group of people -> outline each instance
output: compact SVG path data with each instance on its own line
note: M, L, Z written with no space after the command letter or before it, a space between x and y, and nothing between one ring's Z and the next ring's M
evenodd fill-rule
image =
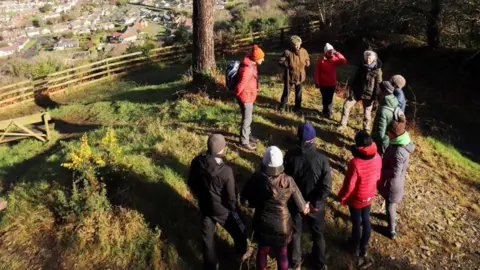
M223 160L226 147L225 138L219 134L209 136L207 144L208 150L193 159L188 178L188 187L198 200L202 223L204 269L218 269L218 260L215 250L214 238L217 224L223 227L232 236L239 261L243 261L252 255L244 222L237 210L238 204L255 209L253 220L253 235L258 244L256 264L258 269L262 270L267 268L267 256L274 254L279 269L300 269L303 261L301 238L304 222L310 227L313 243L312 254L313 262L312 269L326 269L324 232L326 199L332 192L331 170L328 159L315 146L316 130L310 123L303 123L297 129L298 144L284 155L277 146L270 146L265 151L259 168L245 183L238 199L233 170ZM389 234L392 239L396 237L396 210L403 197L405 178L414 145L406 129L405 108L405 99L401 89L406 83L402 76L396 74L388 81L382 81L381 63L374 51L365 51L364 62L360 66L353 82L351 94L344 106L340 130L346 126L349 113L354 104L361 100L364 107L364 128L355 135L355 144L351 146L352 158L349 162L343 185L338 194L338 199L341 204L349 207L352 225L351 237L349 242L353 252L360 257L365 257L371 232L370 217L371 206L378 191L385 200ZM252 112L258 89L258 67L264 60L265 53L255 44L251 52L244 58L239 68L238 83L235 88L242 115L240 142L246 149L255 149L258 139L251 135ZM296 92L296 110L300 110L302 85L306 77L305 69L310 63L308 53L301 46L301 39L295 35L292 39L292 48L286 51L279 62L285 69L285 86L279 109L284 109L290 88L294 87ZM323 112L326 117L332 117L332 103L336 82L336 65L346 63L346 58L327 43L325 47L325 53L316 63L315 82L321 91L323 99ZM368 133L371 109L373 102L379 102L380 106L374 122L372 136Z

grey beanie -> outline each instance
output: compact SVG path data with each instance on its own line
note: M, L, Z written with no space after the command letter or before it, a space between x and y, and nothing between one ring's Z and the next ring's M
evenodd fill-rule
M208 148L208 152L212 155L216 155L220 153L226 146L226 142L224 136L220 134L214 134L210 135L207 142Z
M393 86L397 88L401 88L405 87L406 83L406 79L403 76L399 75L395 75L391 77L390 81Z
M383 91L389 93L389 94L393 94L393 93L395 89L393 85L388 81L384 81L381 83L381 87Z

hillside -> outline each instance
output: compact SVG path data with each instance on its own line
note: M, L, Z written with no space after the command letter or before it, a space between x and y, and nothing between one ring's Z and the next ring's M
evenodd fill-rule
M198 269L201 262L200 222L195 200L187 189L185 181L191 159L206 147L206 138L212 132L219 132L225 135L229 144L226 160L233 166L239 189L260 162L263 151L269 145L277 145L284 151L294 145L296 127L307 120L317 128L317 145L328 157L333 170L333 192L337 193L342 183L347 161L351 156L349 148L356 130L361 127L360 107L355 107L347 130L341 134L335 131L344 100L336 96L334 121L317 116L316 111L321 103L319 91L309 82L304 92L305 114L299 115L289 112L280 114L275 109L282 90L281 77L276 66L277 53L267 54L266 63L260 69L262 87L254 112L253 133L262 140L257 151L247 152L237 147L237 129L240 118L237 106L232 97L221 87L212 99L202 95L186 95L179 99L188 85L189 76L184 74L184 66L171 67L167 70L151 70L132 74L123 80L96 85L54 98L58 106L49 110L55 120L55 139L47 144L25 139L17 144L0 146L0 164L1 194L9 201L9 208L0 214L0 269ZM383 236L380 226L387 225L380 213L380 200L374 205L372 222L376 232L372 234L370 254L374 262L372 269L476 269L480 263L479 243L480 221L480 165L464 157L459 151L435 137L426 135L418 127L410 130L417 145L408 174L405 199L400 207L399 238L393 241ZM123 169L107 186L107 196L110 206L96 202L103 207L96 209L83 220L72 220L60 210L58 191L71 191L72 173L60 164L69 161L73 148L79 148L81 134L86 133L93 153L97 152L108 129L112 128L122 150L120 163ZM350 231L348 209L330 198L327 212L327 259L330 269L355 269L357 261L345 250L344 243ZM231 241L221 229L218 234L222 269L239 269L239 265L232 261ZM1 119L38 111L38 107L22 107L18 111L0 112ZM340 80L345 81L350 77L349 68L344 68ZM251 211L242 209L247 220L251 220ZM311 249L311 241L306 236L303 244ZM386 68L386 75L397 68L392 65Z

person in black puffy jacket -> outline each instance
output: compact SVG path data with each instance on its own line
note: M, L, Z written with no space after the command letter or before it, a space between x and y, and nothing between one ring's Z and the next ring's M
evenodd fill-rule
M215 251L214 238L216 230L216 225L219 224L227 230L234 240L235 244L235 248L241 260L247 259L251 255L252 250L248 248L248 243L245 231L245 227L236 210L236 192L234 175L231 168L223 162L222 157L226 145L225 138L219 134L213 134L208 139L208 152L195 157L191 163L188 179L188 185L193 195L197 198L202 218L203 255L204 261L204 269L218 269L218 259Z
M312 255L314 259L313 269L317 270L326 268L325 263L325 240L324 236L325 220L325 199L331 194L331 170L328 160L324 155L317 151L314 141L316 134L314 127L310 123L299 125L297 135L300 144L295 148L287 152L285 159L285 172L293 177L303 196L310 205L311 209L310 214L305 216L294 208L291 211L293 222L293 235L290 249L291 253L291 258L290 260L292 269L301 269L302 257L301 242L301 238L303 226L303 220L306 219L307 223L311 229L313 244Z
M294 180L283 172L283 157L282 153L278 147L272 146L266 149L264 154L260 172L256 172L247 182L241 194L241 199L242 205L249 207L255 208L255 212L253 220L253 225L254 235L259 244L257 259L257 269L262 270L267 269L267 256L272 249L275 253L279 270L287 270L289 266L288 261L287 246L291 239L292 231L292 220L287 205L289 200L292 198L299 212L308 213L310 207L305 202Z

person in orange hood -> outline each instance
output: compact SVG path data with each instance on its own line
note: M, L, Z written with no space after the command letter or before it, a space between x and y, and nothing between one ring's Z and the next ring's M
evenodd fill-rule
M258 90L258 65L262 64L264 60L265 54L257 45L253 45L251 52L247 55L244 58L239 69L238 82L235 90L237 99L242 113L242 118L240 136L240 142L242 146L248 150L252 150L256 149L256 144L259 140L251 135L251 126L253 115L253 105L256 99Z

